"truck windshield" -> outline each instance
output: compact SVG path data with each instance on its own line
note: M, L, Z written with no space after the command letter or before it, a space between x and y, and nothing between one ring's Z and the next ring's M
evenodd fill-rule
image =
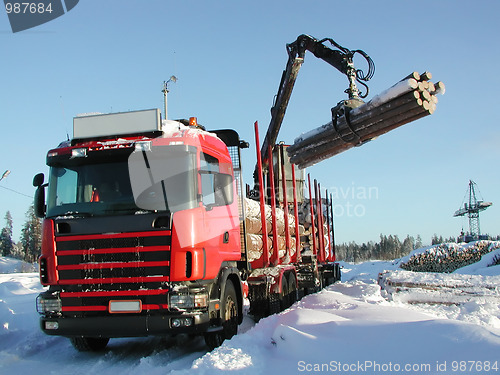
M99 157L88 158L84 161L67 160L51 166L50 170L47 200L47 217L71 215L98 216L133 214L143 210L156 211L175 211L195 207L197 202L196 185L195 157L191 153L181 152L175 152L172 156L166 152L149 154L147 159L154 167L154 180L149 179L151 168L146 168L142 152L133 152L130 157L119 160Z
M50 171L47 201L47 217L72 214L102 215L117 214L129 211L135 212L139 209L134 202L129 180L128 167L126 161L97 164L86 164L51 167Z

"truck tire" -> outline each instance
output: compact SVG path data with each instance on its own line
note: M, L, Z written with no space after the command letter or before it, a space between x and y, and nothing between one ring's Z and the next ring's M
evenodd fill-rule
M318 278L319 284L316 288L316 291L314 292L318 292L321 291L324 287L324 279L323 274L322 272L318 272Z
M71 337L70 340L75 349L81 352L93 352L100 351L104 350L108 343L110 338L103 338L81 337Z
M220 346L221 346L224 341L225 340L223 331L217 331L215 332L206 332L204 335L205 342L211 351L212 350Z
M280 294L280 311L282 311L286 309L290 306L289 303L289 285L286 274L285 276L284 274L282 277L282 290Z
M297 300L298 298L297 289L297 285L295 275L292 273L289 274L288 287L289 288L288 299L289 307L293 305Z
M225 339L229 339L237 334L238 324L238 302L235 289L233 283L228 279L224 292L224 296L221 300L221 310L222 330L213 332L208 332L204 334L205 342L210 349L211 350L221 345Z
M277 314L280 312L281 298L279 294L273 293L274 294L270 294L268 301L268 313L266 316Z

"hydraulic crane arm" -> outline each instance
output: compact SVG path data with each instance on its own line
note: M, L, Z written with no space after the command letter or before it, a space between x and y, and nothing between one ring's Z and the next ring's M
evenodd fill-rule
M323 60L334 67L342 73L346 75L349 81L349 88L344 92L348 93L350 102L358 102L356 106L363 102L359 98L364 98L368 93L368 87L362 81L367 81L372 78L374 71L374 64L370 57L364 52L360 50L351 51L341 46L331 39L327 38L318 40L308 35L303 34L298 37L296 41L287 45L287 49L289 57L286 68L283 72L275 102L271 110L271 119L262 147L261 152L263 164L267 165L267 147L276 143L278 135L288 104L297 76L304 59L305 52L310 51L318 58ZM369 70L366 75L360 70L356 70L353 63L353 55L359 52L367 61L369 65ZM364 85L367 91L362 96L356 86L356 81ZM337 49L332 49L324 43L328 42Z

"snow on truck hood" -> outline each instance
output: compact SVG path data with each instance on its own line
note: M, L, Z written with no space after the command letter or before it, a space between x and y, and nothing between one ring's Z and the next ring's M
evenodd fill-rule
M217 136L216 134L197 128L191 126L187 126L182 123L178 121L172 120L162 120L162 127L163 137L168 138L184 137L189 136L187 137L197 138L198 136L205 137L212 137L218 139L222 142Z

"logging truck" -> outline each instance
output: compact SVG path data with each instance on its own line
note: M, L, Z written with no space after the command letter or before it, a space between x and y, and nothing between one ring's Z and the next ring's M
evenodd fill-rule
M320 184L307 175L308 199L305 192L306 173L290 163L286 145L277 144L278 134L305 52L309 51L346 75L349 81L348 98L332 108L332 127L340 150L361 144L373 135L360 133L357 126L370 127L371 123L350 121L348 113L364 106L356 82L368 81L373 74L373 61L361 50L350 51L329 39L317 40L304 34L287 46L288 59L271 112L271 121L261 146L257 122L255 126L256 163L253 188L243 183L241 151L250 146L232 129L206 131L195 119L173 121L161 118L160 109L74 117L73 138L48 151L46 161L49 168L48 183L42 173L35 176L35 212L43 221L42 253L39 259L41 283L48 288L36 298L41 327L46 334L69 337L76 350L93 351L105 348L110 338L185 333L203 335L208 346L213 348L235 335L242 320L245 294L250 302L250 314L258 318L282 311L302 296L340 279L339 265L335 261L332 198L326 193L323 197ZM357 52L365 58L370 68L367 74L354 68L352 59ZM321 142L321 152L315 157L324 158L325 145ZM416 79L402 86L416 88ZM380 113L374 113L370 115L380 122ZM327 47L324 42L330 42L337 50ZM392 100L394 91L384 99Z
M105 348L110 338L187 333L204 335L207 345L212 349L234 335L243 318L244 291L248 291L250 313L258 318L281 311L300 297L340 278L339 266L335 261L333 238L333 214L328 197L322 199L320 186L315 181L313 198L309 180L310 244L301 240L298 205L304 202L304 178L296 178L296 168L288 162L283 146L274 146L299 66L291 57L282 78L268 131L261 152L257 122L255 128L257 162L254 189L244 186L242 180L241 149L248 147L235 130L218 130L207 132L193 117L188 121L162 120L159 109L75 117L73 123L73 137L47 153L46 162L49 168L48 183L41 172L34 177L36 215L43 219L42 253L39 259L41 284L49 288L36 298L41 328L47 335L67 336L78 351L93 351ZM293 45L300 61L306 48L331 57L323 43L302 35ZM260 210L255 216L261 223L260 233L247 233L245 211L252 201L256 201ZM335 54L335 67L343 69L350 57L344 52ZM350 81L357 75L349 68ZM278 230L278 221L283 223L284 231ZM165 118L167 113L165 88Z
M34 177L37 216L44 217L42 254L39 260L41 283L49 288L37 297L37 308L41 316L41 328L46 334L68 336L77 350L99 350L106 346L109 338L183 333L204 334L208 347L215 347L234 335L243 318L244 282L248 284L251 314L261 317L280 311L295 301L300 290L312 291L339 277L333 254L321 240L310 255L303 256L299 237L291 256L291 233L298 235L297 190L286 188L286 174L280 173L283 185L281 200L270 188L270 209L263 201L267 193L260 186L264 246L249 258L245 225L245 199L241 173L240 149L248 146L234 130L204 131L194 117L187 121L162 120L159 109L78 117L74 118L74 138L47 152L47 164L50 168L48 184L41 173ZM279 245L276 204L281 205L286 226L283 245ZM316 221L321 232L324 210L318 197ZM287 193L292 190L294 215L288 214ZM267 228L266 209L271 210L271 231ZM284 155L281 146L274 150ZM295 228L289 231L291 219Z

